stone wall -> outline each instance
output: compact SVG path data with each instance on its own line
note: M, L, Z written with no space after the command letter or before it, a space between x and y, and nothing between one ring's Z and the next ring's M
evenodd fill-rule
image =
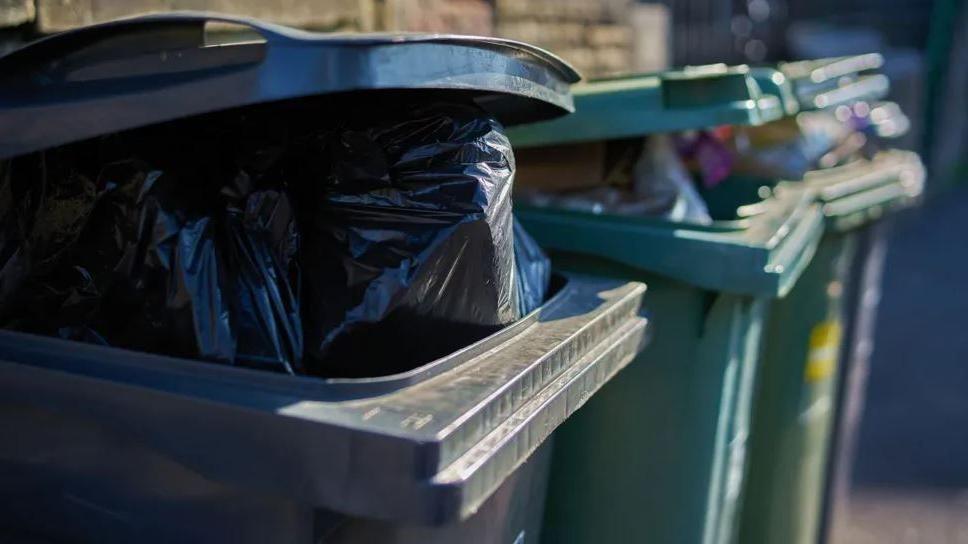
M89 24L142 13L187 10L224 12L259 18L286 25L322 31L346 31L395 30L499 36L526 41L553 51L572 63L586 76L602 75L643 68L641 58L650 68L666 55L647 44L645 58L641 54L643 37L651 44L656 24L665 24L663 12L647 17L645 33L633 32L634 21L646 19L634 16L634 0L0 0L0 53L36 36Z
M187 10L209 11L230 13L263 19L281 24L320 30L366 30L371 28L373 20L373 0L326 0L322 2L307 0L33 0L36 6L36 27L39 32L47 33L89 24L142 13Z
M377 20L375 26L382 30L395 30L489 36L494 34L494 24L493 3L487 0L381 0L376 4Z
M632 31L628 15L631 4L630 0L495 0L495 35L528 42L548 49L560 55L577 67L584 75L602 75L627 71L632 63Z

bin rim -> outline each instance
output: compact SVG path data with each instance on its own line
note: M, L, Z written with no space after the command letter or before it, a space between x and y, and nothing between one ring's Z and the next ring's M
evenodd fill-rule
M884 98L889 92L889 79L882 74L873 72L883 67L884 59L880 53L868 53L856 55L785 62L778 63L777 69L787 76L803 111L832 108L841 105L862 101L872 101Z
M740 220L703 225L671 221L658 218L633 218L621 215L517 205L516 210L522 223L541 244L555 251L588 255L644 272L657 274L713 291L754 296L782 297L791 289L812 257L824 229L823 214L811 189L800 187L789 187L756 204L760 207Z
M924 166L917 153L898 149L878 151L872 158L860 158L839 166L807 172L801 180L779 180L753 176L733 176L724 183L741 183L751 186L759 185L778 191L807 189L812 191L821 207L829 231L838 232L858 228L881 218L887 213L916 205L922 199L926 174Z
M554 304L547 305L526 325L484 344L488 348L473 354L455 354L460 363L394 390L371 390L367 396L311 394L310 388L347 390L344 386L306 378L264 380L268 373L0 330L0 394L7 401L48 409L69 405L74 416L88 419L211 479L260 493L268 493L345 514L402 523L441 525L468 518L549 437L550 433L641 351L647 339L647 319L640 314L646 287L637 282L570 276ZM226 444L234 444L231 463L224 459Z
M859 228L881 218L887 213L917 205L923 195L926 173L919 156L914 152L899 150L882 151L869 160L863 159L835 168L810 172L802 182L813 188L822 204L828 227L833 231L840 232Z
M763 92L746 65L730 66L719 64L704 66L693 66L680 69L602 78L576 84L572 88L576 109L575 113L558 119L535 123L509 130L509 137L514 146L519 148L557 145L642 136L659 133L708 128L724 125L758 125L781 118L786 114L780 97Z

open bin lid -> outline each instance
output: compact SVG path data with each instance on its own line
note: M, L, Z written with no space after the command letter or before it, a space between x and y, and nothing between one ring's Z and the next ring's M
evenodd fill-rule
M736 221L718 221L708 225L674 222L659 218L606 214L516 205L516 215L528 231L543 247L561 252L553 255L559 267L568 260L570 254L592 255L609 261L601 273L614 272L616 264L637 270L658 274L714 291L757 296L782 297L791 289L811 259L823 232L823 215L811 189L791 186L767 199L741 207Z
M538 48L510 40L439 35L403 34L325 34L302 31L245 18L193 12L178 12L143 16L94 25L50 36L0 57L0 159L7 158L97 136L193 115L287 99L377 89L437 89L472 93L479 104L507 125L546 119L564 114L574 109L568 87L580 79L577 73L561 59ZM231 44L209 39L207 24L244 28L252 39Z
M884 59L881 54L872 53L861 55L781 63L777 67L790 81L799 102L801 110L812 110L828 108L860 101L878 100L886 96L889 90L889 80L885 75L869 73L883 66Z
M533 147L640 136L655 133L704 128L722 125L758 125L784 116L783 104L777 96L762 93L746 66L711 65L642 75L598 80L572 87L576 112L555 120L531 124L509 130L509 136L514 147Z
M132 451L145 451L188 468L207 479L255 493L265 493L345 514L404 523L447 524L468 517L506 480L554 430L641 350L646 340L646 319L639 314L646 287L642 283L571 276L551 299L531 314L485 339L414 370L390 376L365 379L321 379L264 372L0 330L0 395L7 404L45 411L67 412L107 444L130 443ZM48 471L48 459L31 459L24 470ZM84 471L84 467L71 465L60 470Z

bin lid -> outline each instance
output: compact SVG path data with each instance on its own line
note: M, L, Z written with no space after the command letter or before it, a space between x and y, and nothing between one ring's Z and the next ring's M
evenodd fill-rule
M751 73L764 94L770 95L778 97L782 106L785 115L793 115L800 111L800 103L795 94L792 82L783 72L771 67L756 67L751 69Z
M888 139L899 138L907 134L911 126L910 120L903 112L897 103L888 101L880 101L867 104L868 113L867 118L871 125L871 129L876 136L883 139Z
M914 152L899 150L882 151L870 159L861 159L842 166L810 172L800 182L785 182L794 186L802 184L811 188L817 195L830 228L839 231L857 228L881 217L892 210L910 206L917 202L923 193L925 170L919 156Z
M812 110L828 108L860 101L880 99L887 95L889 88L889 80L885 75L869 73L883 66L884 59L882 55L875 53L861 55L781 63L777 67L790 80L802 110Z
M195 12L177 12L124 19L71 30L36 41L0 58L0 159L119 131L198 114L287 99L375 89L439 89L472 93L476 101L508 125L551 118L573 110L569 87L581 77L561 59L539 48L510 40L442 35L406 34L322 34L293 29L246 18ZM245 40L228 42L214 38L224 28L244 29Z
M485 339L414 370L391 376L365 379L322 379L271 373L0 330L0 398L9 403L69 411L112 445L121 435L131 451L171 459L207 479L253 494L267 494L346 514L409 524L445 524L469 517L576 410L644 348L647 321L640 313L646 285L635 282L571 276L554 296L538 310ZM43 472L58 456L31 460L30 466ZM105 488L125 483L103 480Z
M791 289L812 258L823 231L824 222L821 210L811 189L800 186L790 186L766 199L741 207L736 221L717 221L709 225L690 224L649 217L638 217L516 205L515 213L530 234L544 247L562 252L554 256L559 267L575 256L593 256L604 260L600 268L587 271L637 279L642 272L657 274L713 291L754 296L782 297Z
M573 86L576 113L558 119L522 126L509 131L509 136L515 147L531 147L640 136L655 133L704 128L721 125L758 125L784 116L783 105L778 97L763 93L746 66L711 65L640 75L597 80Z

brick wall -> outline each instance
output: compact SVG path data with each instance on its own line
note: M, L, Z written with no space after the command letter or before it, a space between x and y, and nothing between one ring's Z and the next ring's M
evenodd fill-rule
M633 32L628 16L632 0L495 0L495 33L499 36L523 41L543 47L560 55L577 67L586 76L602 75L627 71L632 63Z
M33 0L0 0L0 27L10 27L22 25L33 21L35 16L35 5Z
M224 12L259 18L286 25L325 31L399 30L478 35L493 35L526 41L553 51L573 63L586 77L628 71L632 66L641 67L635 60L642 36L633 31L632 0L0 0L0 52L15 46L23 39L75 27L141 13L180 10L195 10Z
M0 34L14 27L34 35L50 33L76 27L144 13L183 10L222 12L257 18L285 25L324 31L375 30L374 24L378 19L375 12L382 0L0 0Z
M493 35L494 29L493 6L489 0L380 0L377 4L377 18L376 26L381 29L488 36Z

